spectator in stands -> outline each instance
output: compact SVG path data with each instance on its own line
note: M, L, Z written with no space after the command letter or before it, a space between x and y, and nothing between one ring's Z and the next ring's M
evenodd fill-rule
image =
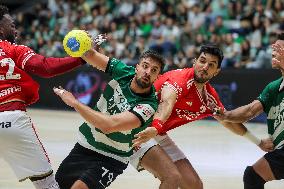
M199 46L210 41L222 44L226 43L226 39L222 35L229 33L237 33L245 39L248 39L254 49L251 53L251 59L254 60L268 48L268 40L270 32L279 32L279 30L284 30L284 4L281 0L267 1L252 0L246 1L207 1L186 0L178 1L146 0L140 1L136 0L96 1L83 0L77 1L49 0L48 3L40 3L23 13L17 13L17 22L26 29L20 28L22 38L25 43L31 45L37 52L50 53L45 50L47 45L57 50L57 44L63 40L63 36L70 30L74 28L86 29L94 33L109 33L112 26L112 33L120 38L117 42L119 43L123 42L124 35L130 35L135 44L139 36L143 37L143 46L147 47L159 44L161 49L170 47L174 51L166 49L166 54L170 57L175 57L182 49L192 45ZM153 41L153 35L159 34L160 27L166 29L162 35L166 37L160 41ZM56 55L65 56L64 52L60 50L52 52ZM130 53L122 53L122 54L130 57L123 57L131 60ZM163 40L166 42L165 47L161 46ZM160 22L160 26L157 29L156 22ZM186 35L191 39L183 40ZM109 23L116 23L116 27ZM47 33L45 31L55 31ZM52 39L51 44L48 39ZM123 38L120 36L123 32ZM258 68L262 68L261 64Z

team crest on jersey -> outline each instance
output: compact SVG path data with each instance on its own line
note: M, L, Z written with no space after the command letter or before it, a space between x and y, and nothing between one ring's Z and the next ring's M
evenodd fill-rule
M137 112L138 114L142 116L143 120L146 121L154 114L155 110L148 104L140 104L136 105L133 109L133 111Z
M186 105L192 106L193 102L191 101L185 103L188 104Z

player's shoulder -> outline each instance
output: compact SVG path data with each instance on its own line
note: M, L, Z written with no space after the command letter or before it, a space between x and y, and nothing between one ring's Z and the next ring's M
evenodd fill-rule
M178 69L169 71L165 73L160 77L162 78L166 78L170 80L174 81L178 83L185 83L192 78L191 75L193 76L193 70L189 68L186 68L182 69Z
M20 46L27 47L23 45L19 45L15 43L10 42L6 40L1 40L0 38L0 43L1 45L15 47Z
M277 87L275 88L279 87L283 80L282 76L281 78L280 78L269 83L267 86L273 87Z
M18 48L26 48L30 49L30 48L24 45L19 45L15 43L12 43L6 40L0 40L0 46L3 48L5 48L5 50L12 50Z
M281 84L283 80L282 76L281 78L280 78L276 80L272 81L266 85L265 90L274 91L278 91Z
M188 90L193 84L193 78L194 74L193 73L193 69L187 68L183 68L185 69L180 69L174 70L167 72L163 79L162 80L162 81L172 85L177 89L180 90Z
M171 70L167 72L165 72L165 74L174 75L188 74L192 69L193 72L193 69L191 68L182 68L184 69L179 69Z
M126 75L124 74L128 75L131 74L129 75L135 74L135 67L131 66L130 66L126 64L122 61L120 59L114 58L110 58L108 63L106 72L110 73L111 74L118 75L116 74L124 76ZM130 74L127 74L128 73Z
M0 43L3 44L14 45L16 43L12 43L6 40L1 40L0 38Z
M14 46L15 44L10 42L6 40L0 40L0 46L3 50L4 48L4 51L8 50Z

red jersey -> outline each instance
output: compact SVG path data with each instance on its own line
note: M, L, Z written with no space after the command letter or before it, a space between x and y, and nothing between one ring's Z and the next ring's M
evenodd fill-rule
M164 133L172 129L193 121L201 119L212 115L212 109L216 107L225 108L221 102L217 93L213 87L208 83L206 83L204 88L205 94L205 100L202 96L195 85L194 80L194 68L186 68L184 69L180 69L167 72L161 76L155 81L154 85L158 93L158 98L161 99L160 93L161 89L166 85L171 87L177 94L177 98L171 114L167 121L163 125Z
M0 40L0 102L8 102L17 99L24 102L25 106L31 104L37 101L39 97L38 93L39 85L28 74L34 74L46 78L55 76L64 73L73 69L85 63L81 58L66 57L62 58L55 58L51 57L47 58L41 55L35 53L33 50L26 46L13 44L7 41ZM5 107L4 110L14 109L14 108ZM0 106L0 111L3 111L3 105ZM14 107L18 107L17 103Z
M25 65L28 60L34 55L35 55L34 51L27 47L22 45L11 44L10 42L6 41L0 41L0 98L0 102L6 102L13 99L18 99L26 103L27 105L35 102L39 98L38 95L39 85L26 73L25 69Z

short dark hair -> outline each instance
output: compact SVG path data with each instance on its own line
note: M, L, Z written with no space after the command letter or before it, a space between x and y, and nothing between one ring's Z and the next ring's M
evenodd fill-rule
M200 53L207 53L217 56L219 60L218 61L218 68L222 67L221 66L222 61L224 57L223 52L216 44L204 44L206 45L202 45L199 52L198 57L202 54Z
M9 14L9 10L6 6L2 5L0 5L0 22L2 20L5 14Z
M284 32L280 33L279 33L277 38L279 39L277 40L284 40Z
M165 60L160 54L153 50L148 50L144 52L140 55L139 60L140 63L141 59L150 57L152 59L155 61L156 61L160 64L161 68L161 71L159 72L162 72L164 68L165 64Z

